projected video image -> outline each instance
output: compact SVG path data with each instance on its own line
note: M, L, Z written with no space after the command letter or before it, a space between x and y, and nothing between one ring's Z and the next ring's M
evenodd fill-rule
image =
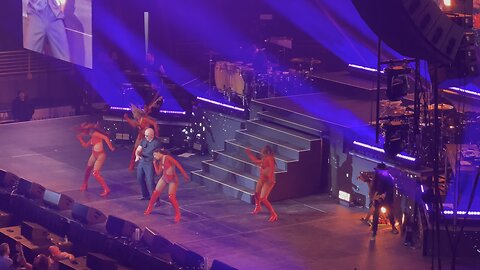
M23 0L22 10L23 20L23 44L24 48L44 54L85 67L92 68L92 7L91 0Z

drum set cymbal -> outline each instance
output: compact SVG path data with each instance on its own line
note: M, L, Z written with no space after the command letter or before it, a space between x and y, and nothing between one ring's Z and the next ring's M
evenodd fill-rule
M438 110L444 111L448 111L453 109L454 107L452 105L441 103L442 104L438 104ZM429 106L428 104L428 109L429 111L433 111L435 109L435 105L434 104L430 104Z
M438 105L438 109L441 111L448 111L453 109L455 108L451 105L443 103L439 104ZM435 105L433 104L429 104L427 108L428 111L433 111L435 109ZM410 105L406 107L412 111L414 110L414 106L412 105ZM423 106L421 106L420 108L421 112L423 110Z

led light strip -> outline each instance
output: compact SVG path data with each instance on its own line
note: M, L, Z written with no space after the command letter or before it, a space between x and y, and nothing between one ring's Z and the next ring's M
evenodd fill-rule
M186 113L185 111L181 111L163 110L159 110L160 113L171 114L180 114L185 115ZM112 110L116 110L131 111L131 108L129 107L121 107L113 106L109 108Z
M184 115L187 113L184 111L179 111L163 110L159 110L160 113L171 114L179 114Z
M480 97L480 93L472 91L473 90L469 90L456 87L449 87L449 89L459 92L460 92L476 96Z
M197 97L198 100L200 100L211 103L217 105L232 109L237 110L243 112L245 111L245 109L226 104L211 100L201 97Z
M349 64L348 67L350 67L364 70L372 72L377 72L377 69L367 67L354 64ZM384 71L380 71L380 73L384 73Z
M355 141L353 143L356 145L373 150L381 153L385 153L386 152L382 149L381 148L370 145L363 143ZM397 154L396 157L404 159L410 161L415 162L416 160L416 158L401 154Z
M465 215L465 214L467 215L480 216L480 211L469 211L468 213L465 211L457 211L457 214L461 215ZM442 212L446 215L453 215L454 213L454 211L452 210L445 210Z

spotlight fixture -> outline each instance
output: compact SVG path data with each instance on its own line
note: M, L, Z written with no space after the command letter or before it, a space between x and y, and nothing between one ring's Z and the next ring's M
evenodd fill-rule
M389 101L397 101L401 100L405 95L406 97L409 88L408 81L408 74L411 74L412 69L403 65L391 65L384 69L384 71L387 76L387 90L386 94Z
M391 157L394 157L405 149L405 132L407 129L403 123L399 121L390 121L384 124L385 133L385 137L384 150L386 154Z

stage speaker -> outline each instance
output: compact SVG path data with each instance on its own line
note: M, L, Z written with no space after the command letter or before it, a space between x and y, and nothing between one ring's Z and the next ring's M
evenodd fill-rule
M380 0L352 0L355 6L360 15L367 24L379 37L384 42L393 49L405 56L423 59L433 63L442 64L448 64L453 62L457 53L463 37L463 29L442 12L434 0L392 0L388 1Z
M35 207L35 212L37 213L35 218L35 222L49 230L50 232L58 235L63 237L68 233L70 221L61 213L53 209L48 208L44 207Z
M224 263L218 260L214 259L211 266L210 270L238 270L238 269Z
M175 242L172 246L171 251L171 255L173 263L177 266L184 269L203 269L205 261L204 260L203 256L202 256L195 252L187 249Z
M63 194L55 192L50 190L46 190L44 194L43 198L45 205L49 206L55 209L62 211L64 210L68 210L72 209L72 208L74 201L72 198Z
M168 261L153 255L145 252L140 249L132 249L131 254L129 260L131 261L127 264L134 269L151 270L156 270L160 269L165 270L178 270L179 268L175 266L175 265Z
M104 214L100 211L94 208L78 203L74 202L72 209L72 217L76 220L84 224L89 225L101 223L105 222L107 218L105 214Z
M11 189L18 183L19 179L19 177L12 173L0 169L0 187L7 189Z
M30 181L20 177L17 189L17 193L23 195L28 198L33 199L43 199L45 188L41 185L37 183L33 182Z
M90 253L90 251L87 255L87 265L90 269L95 270L116 270L117 268L117 262L113 259L106 256L102 254L96 253Z
M30 240L33 244L38 245L44 244L49 242L49 232L43 227L35 223L31 222L27 222L23 221L21 225L21 235Z
M143 232L141 241L147 246L149 251L152 253L162 253L169 252L171 249L173 245L174 244L150 228L146 227L145 228Z
M109 214L106 225L106 229L108 233L114 236L126 237L130 238L133 234L137 228L140 229L137 225L131 222Z

